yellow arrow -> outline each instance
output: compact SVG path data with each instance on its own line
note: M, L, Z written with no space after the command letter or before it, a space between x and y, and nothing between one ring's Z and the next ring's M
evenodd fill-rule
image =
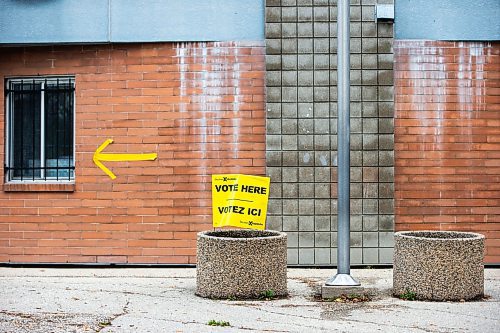
M154 160L158 157L156 153L136 154L111 154L101 153L109 144L113 143L113 139L108 139L97 148L93 156L94 163L112 179L115 179L116 177L111 170L110 170L101 163L101 161L135 161Z

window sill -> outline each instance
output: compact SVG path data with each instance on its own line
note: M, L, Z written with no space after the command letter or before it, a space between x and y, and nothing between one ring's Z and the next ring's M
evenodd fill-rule
M32 184L26 183L7 183L3 185L3 191L8 192L75 192L75 183L30 183Z

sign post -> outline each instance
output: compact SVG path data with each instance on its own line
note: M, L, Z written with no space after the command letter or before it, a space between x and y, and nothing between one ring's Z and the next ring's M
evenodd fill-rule
M325 282L326 286L357 286L361 284L350 276L350 270L350 57L350 5L349 0L338 0L338 16L337 20L338 28L338 61L337 65L338 77L338 120L337 124L338 146L338 225L337 274Z

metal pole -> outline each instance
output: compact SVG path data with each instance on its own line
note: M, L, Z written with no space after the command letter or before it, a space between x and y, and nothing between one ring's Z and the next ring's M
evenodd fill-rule
M337 235L338 239L337 260L337 274L326 281L326 285L337 286L356 286L361 284L350 276L350 16L350 4L349 0L338 0L338 15L337 19L338 33L337 73L338 77L337 89L338 93L338 120L337 124L338 146L338 229Z

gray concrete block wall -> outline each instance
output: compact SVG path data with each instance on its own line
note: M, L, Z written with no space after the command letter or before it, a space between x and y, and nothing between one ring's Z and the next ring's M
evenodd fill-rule
M337 219L337 171L336 167L337 151L337 71L337 49L336 0L266 0L267 121L267 172L272 180L268 216L268 228L288 232L288 262L292 265L336 265ZM351 260L353 264L383 264L392 262L394 215L393 195L394 191L393 80L392 70L393 56L392 51L393 29L392 24L374 22L374 0L351 0L351 191Z

